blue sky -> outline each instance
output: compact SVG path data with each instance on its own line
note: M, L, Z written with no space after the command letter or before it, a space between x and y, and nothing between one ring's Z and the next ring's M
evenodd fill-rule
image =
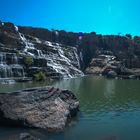
M3 21L7 21L12 22L18 25L32 26L37 27L42 27L50 29L62 29L67 31L82 32L90 32L94 31L100 34L116 34L120 33L124 34L129 33L133 35L140 35L140 0L0 0L0 19Z

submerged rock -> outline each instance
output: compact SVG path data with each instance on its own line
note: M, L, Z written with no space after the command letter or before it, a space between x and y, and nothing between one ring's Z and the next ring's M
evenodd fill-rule
M28 133L21 133L20 136L19 140L41 140L37 138Z
M79 103L77 99L74 94L70 91L66 90L61 90L57 88L49 87L38 87L40 88L35 88L27 89L15 92L7 93L0 93L0 123L1 125L20 126L45 129L49 131L59 131L64 129L68 119L76 115L79 109Z

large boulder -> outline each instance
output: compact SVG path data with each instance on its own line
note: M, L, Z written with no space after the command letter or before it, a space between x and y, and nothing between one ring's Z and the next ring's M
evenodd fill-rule
M108 78L113 78L117 77L117 73L114 71L112 70L108 72L107 75Z
M79 109L79 103L77 99L74 94L70 91L66 90L61 90L57 88L49 87L38 87L40 88L35 88L27 89L15 92L7 93L0 93L0 123L1 125L20 126L26 127L37 128L45 129L49 131L60 131L64 129L68 119L76 115Z
M91 62L89 67L85 69L87 70L85 72L88 74L93 74L98 75L102 74L103 75L107 75L109 71L112 71L110 70L117 72L119 71L120 63L120 62L116 60L116 56L112 55L107 55L103 54L101 56L101 54L95 58L93 58ZM106 53L109 54L109 53L111 54L111 52Z
M102 74L102 68L97 66L93 67L89 67L86 69L86 73L89 74L98 75Z

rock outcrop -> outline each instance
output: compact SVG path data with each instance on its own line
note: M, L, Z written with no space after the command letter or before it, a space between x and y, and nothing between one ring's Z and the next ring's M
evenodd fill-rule
M113 55L111 51L109 55L107 50L107 53L105 50L104 53L100 54L95 58L93 58L91 62L89 67L86 69L86 73L89 74L93 74L98 75L102 74L103 75L107 75L109 71L118 71L119 68L121 64L120 62L116 60L116 56Z
M113 54L114 53L107 51L105 51L100 54L99 54L94 58L92 60L89 67L87 68L86 69L86 73L89 74L97 75L101 75L105 76L109 78L115 78L117 77L127 79L133 79L140 78L140 69L138 68L127 68L124 61L120 61L118 57Z
M73 93L67 90L61 90L56 88L50 87L42 87L38 88L27 89L15 92L9 93L0 93L0 125L21 126L28 127L45 129L49 131L59 131L64 129L68 119L76 115L79 109L79 103L77 99Z

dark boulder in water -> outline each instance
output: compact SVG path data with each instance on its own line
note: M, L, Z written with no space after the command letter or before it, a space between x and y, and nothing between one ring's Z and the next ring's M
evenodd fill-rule
M37 138L28 133L21 133L20 136L19 140L41 140Z
M79 109L79 103L77 99L74 94L70 91L66 90L61 90L57 88L49 87L37 87L39 88L35 88L27 89L15 92L7 93L0 93L0 124L6 126L18 126L35 128L39 128L44 129L50 131L60 131L64 129L68 119L76 115Z
M112 70L108 72L107 75L108 78L113 78L117 77L117 73L114 71Z

